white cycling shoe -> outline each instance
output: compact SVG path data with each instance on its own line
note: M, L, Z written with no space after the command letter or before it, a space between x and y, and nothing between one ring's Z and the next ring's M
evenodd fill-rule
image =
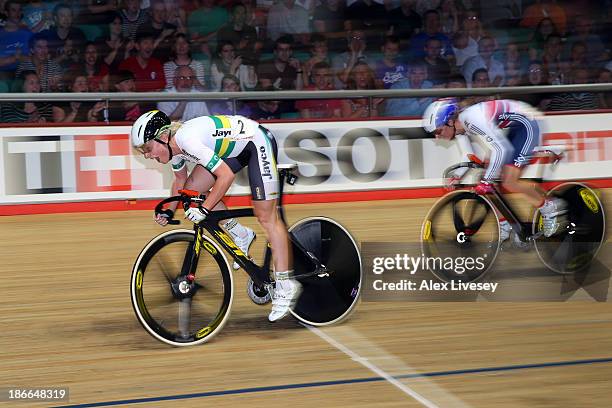
M256 236L255 232L251 229L247 227L244 228L247 230L247 236L244 238L234 237L234 242L248 258L248 252L250 247L254 240L255 240ZM234 261L233 264L233 269L236 270L240 268L240 265Z
M295 305L302 291L302 286L300 282L294 279L290 279L289 272L282 272L278 273L275 273L276 284L272 292L272 310L268 318L270 322L275 322L287 316Z
M539 208L539 210L543 218L543 232L545 237L550 237L558 233L568 225L569 221L567 217L567 204L563 199L557 198L553 198L545 201L544 205Z

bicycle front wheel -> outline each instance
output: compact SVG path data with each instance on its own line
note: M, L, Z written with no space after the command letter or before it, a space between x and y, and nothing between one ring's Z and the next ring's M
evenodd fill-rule
M340 321L350 315L357 303L361 290L362 272L360 251L356 243L347 230L334 220L323 217L313 217L298 221L289 230L295 239L322 264L328 269L328 275L316 275L298 278L302 285L303 291L292 312L297 319L310 325L319 326L329 325ZM293 251L294 268L296 275L306 274L314 270L312 262L301 250L294 246Z
M421 247L423 252L425 269L430 271L441 280L448 282L454 280L465 282L471 282L481 279L492 266L499 252L500 242L499 221L491 203L487 198L471 192L458 190L447 194L437 201L427 215L423 223L421 233Z
M575 273L589 266L597 254L603 242L605 233L605 220L604 207L596 192L583 183L569 182L560 185L550 190L547 194L561 198L566 202L568 222L566 229L550 237L541 236L535 240L535 247L539 258L548 268L557 273L564 274L570 274ZM539 233L543 228L543 220L539 210L535 210L533 221L533 234Z
M189 261L189 250L195 239L194 230L170 230L154 238L140 253L133 268L131 280L131 300L137 318L148 333L161 342L174 346L188 346L204 343L214 337L221 329L229 318L233 294L233 281L225 255L216 243L203 234L194 248L199 255L194 281L181 274L183 263Z

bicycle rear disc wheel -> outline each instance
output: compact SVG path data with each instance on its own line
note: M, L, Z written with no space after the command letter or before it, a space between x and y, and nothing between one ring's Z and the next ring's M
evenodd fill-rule
M499 221L491 203L487 198L468 191L459 190L448 193L436 202L427 215L423 223L421 231L421 246L424 257L424 266L439 279L446 282L454 281L471 282L481 279L493 265L499 252L500 240Z
M233 296L233 281L226 258L217 244L205 235L201 237L200 245L195 246L199 256L195 279L191 285L181 276L181 269L189 247L194 242L195 234L194 230L173 230L157 236L142 250L133 268L131 282L131 299L137 318L148 333L161 342L174 346L189 346L203 343L209 340L219 332L229 317Z
M347 230L334 220L323 217L313 217L298 221L289 230L301 245L318 259L330 271L328 276L310 276L299 279L304 290L291 313L299 320L312 326L322 326L336 323L349 316L356 306L361 291L362 275L361 258L358 246ZM296 275L310 272L314 270L312 263L300 250L294 247L293 252L294 268Z
M535 240L535 247L539 258L548 268L557 273L564 274L573 274L589 266L597 254L603 242L605 233L605 220L604 207L596 192L584 184L573 182L559 185L549 191L548 195L559 197L566 201L568 210L567 215L569 224L565 230L548 238L543 236ZM539 210L535 210L533 221L533 233L539 233L543 228L543 220Z

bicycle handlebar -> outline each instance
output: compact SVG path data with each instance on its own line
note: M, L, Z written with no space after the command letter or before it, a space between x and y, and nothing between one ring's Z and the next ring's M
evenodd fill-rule
M190 206L191 202L203 202L202 198L198 197L193 197L186 194L181 194L181 195L169 197L159 202L156 206L154 211L156 215L160 215L169 218L168 224L175 225L181 224L179 220L171 219L172 215L170 210L163 209L163 206L169 203L177 201L181 201L185 210Z

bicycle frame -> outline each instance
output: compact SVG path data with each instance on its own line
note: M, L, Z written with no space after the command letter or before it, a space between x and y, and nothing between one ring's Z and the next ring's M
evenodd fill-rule
M232 257L246 272L257 285L262 286L269 285L273 283L269 273L272 256L270 244L266 246L263 263L261 266L257 265L238 248L231 237L219 226L219 222L226 219L255 216L253 208L244 208L243 209L211 211L204 221L199 224L193 224L196 238L193 244L188 247L183 263L180 276L187 277L191 282L194 278L200 251L203 246L208 251L217 251L213 248L208 248L203 242L202 235L206 230ZM297 177L287 170L281 169L279 173L279 197L277 207L282 223L287 226L282 200L285 181L293 185ZM326 268L308 251L297 241L292 233L288 232L291 243L301 251L312 263L314 267L314 272L295 276L300 277L317 274L326 273ZM178 197L172 197L161 203L173 202ZM189 202L184 202L185 207L189 206ZM197 201L204 201L199 197Z

